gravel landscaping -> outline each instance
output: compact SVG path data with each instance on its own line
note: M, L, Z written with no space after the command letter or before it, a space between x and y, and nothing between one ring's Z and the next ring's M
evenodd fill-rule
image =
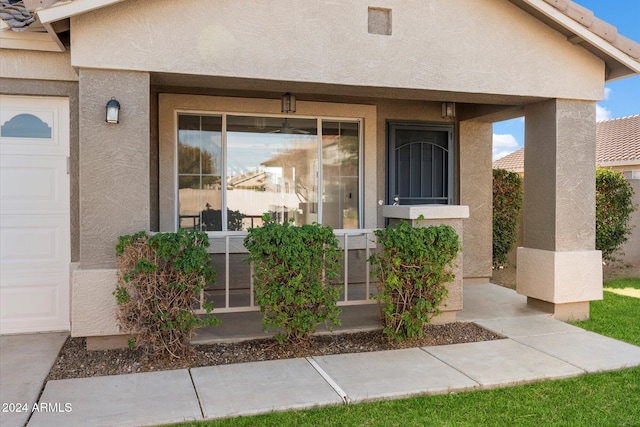
M348 333L336 333L312 336L308 343L299 343L279 344L273 339L264 339L230 343L221 343L195 346L192 355L187 358L170 360L154 357L139 349L132 350L124 349L97 351L87 351L85 338L68 338L46 380L53 380L146 372L238 363L345 353L365 352L413 347L431 346L502 339L503 337L478 326L474 323L458 322L443 325L427 325L424 338L404 343L391 342L379 331Z

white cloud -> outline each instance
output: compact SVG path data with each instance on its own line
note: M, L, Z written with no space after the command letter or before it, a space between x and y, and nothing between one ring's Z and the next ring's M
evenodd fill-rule
M601 106L601 105L596 104L596 121L600 121L607 120L611 119L611 111L606 108Z
M605 87L604 90L604 100L608 100L609 99L612 92L612 89L608 87Z
M517 140L513 135L509 134L493 134L493 144L492 157L494 161L503 157L513 152L518 150L520 147Z

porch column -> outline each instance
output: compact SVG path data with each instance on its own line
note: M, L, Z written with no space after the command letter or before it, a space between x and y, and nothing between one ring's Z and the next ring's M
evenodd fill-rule
M518 248L517 265L517 292L528 296L528 303L553 313L554 317L563 320L589 318L589 300L602 299L602 275L601 252L595 249L595 102L564 100L550 100L525 107L525 137L526 145L524 185L523 247Z
M72 274L72 297L71 336L86 336L88 348L101 348L93 345L94 337L115 335L120 333L115 321L116 303L112 293L116 285L116 263L115 246L119 236L143 230L148 231L150 226L150 124L150 83L148 73L104 70L79 69L79 166L80 220L80 253L79 262ZM121 104L119 124L105 123L105 106L113 96Z
M464 280L466 284L481 283L487 283L492 275L492 142L493 129L492 123L478 120L465 120L459 122L460 160L460 204L468 206L470 213L469 218L464 223L465 246L464 251Z

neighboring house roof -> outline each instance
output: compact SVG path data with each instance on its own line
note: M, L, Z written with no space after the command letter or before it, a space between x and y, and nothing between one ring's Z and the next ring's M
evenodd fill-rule
M640 114L631 116L602 121L596 123L596 164L600 166L611 166L640 165ZM524 147L518 150L504 157L493 162L493 169L505 169L513 172L524 173Z
M493 169L504 169L512 172L523 173L524 171L524 148L522 148L512 153L493 162Z
M628 164L640 164L640 114L632 116L597 122L596 162L599 166L618 166Z
M640 73L640 44L619 34L616 27L594 16L592 11L570 0L509 0L514 4L551 27L564 34L571 43L578 44L604 60L607 67L605 81L631 76ZM28 14L34 12L39 23L43 24L49 35L63 52L64 48L57 38L56 30L52 24L95 9L109 6L125 0L75 0L71 1L43 0L0 0L0 13L13 7ZM0 35L7 30L19 31L19 24L7 15L1 15ZM5 47L21 48L19 42L12 45L5 43ZM33 22L24 25L30 26Z

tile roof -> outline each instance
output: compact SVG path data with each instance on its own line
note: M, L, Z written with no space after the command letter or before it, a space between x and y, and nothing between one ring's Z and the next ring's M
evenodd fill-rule
M517 172L521 173L524 172L524 148L522 148L512 153L493 162L493 169L504 169L513 172Z
M0 0L0 19L12 30L18 32L24 31L36 20L33 14L25 8L23 1L13 0Z
M640 114L631 116L597 122L596 127L596 164L602 166L631 165L640 164ZM493 168L505 169L514 172L524 172L524 147L515 152L493 162Z
M640 114L637 115L603 121L597 123L596 139L596 160L598 165L610 165L613 163L640 163Z
M583 26L593 33L605 40L623 52L635 59L640 59L640 44L618 33L616 27L609 23L596 17L591 10L571 0L543 0L547 3L551 5L562 13Z

